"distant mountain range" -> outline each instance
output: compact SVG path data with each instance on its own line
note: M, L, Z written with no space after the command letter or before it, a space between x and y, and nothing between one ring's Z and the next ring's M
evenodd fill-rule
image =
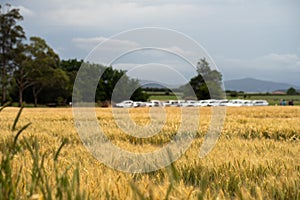
M240 79L230 80L224 81L225 90L241 91L248 92L258 93L259 92L272 92L277 90L284 91L290 88L290 87L294 87L296 90L300 90L300 86L292 85L294 84L284 83L275 82L271 81L261 80L253 78L242 78L244 79ZM160 89L163 88L167 88L165 87L172 89L180 87L179 85L168 85L156 83L153 83L153 81L145 80L140 80L140 84L142 85L142 88L156 88Z
M261 80L252 78L242 78L244 79L240 79L224 81L224 85L226 90L242 91L247 92L272 92L276 90L286 90L290 88L291 87L293 87L298 90L300 89L300 86L292 85L294 84L282 83L270 81Z

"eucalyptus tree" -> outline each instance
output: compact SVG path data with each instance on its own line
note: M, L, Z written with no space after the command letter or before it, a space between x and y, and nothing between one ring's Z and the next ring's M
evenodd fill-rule
M17 8L12 8L10 4L5 4L4 6L0 4L0 71L0 75L1 83L0 81L1 89L1 104L3 105L7 100L7 87L10 81L12 72L15 64L14 60L16 57L16 49L23 39L25 39L25 34L22 27L17 23L24 19Z
M195 94L198 99L209 99L213 97L214 98L225 98L223 97L222 86L222 75L219 71L215 70L212 70L209 64L204 57L198 61L197 66L197 76L194 77L190 79L189 83L191 87L185 87L185 91L184 92L185 96L189 96L190 95ZM191 88L194 91L190 91Z
M29 43L28 48L30 55L30 61L26 64L30 67L26 68L31 71L30 72L31 87L34 99L35 106L37 106L38 100L38 96L43 89L47 87L66 87L69 81L68 77L64 71L59 67L60 61L58 54L56 54L52 48L48 45L44 39L37 37L30 37L30 45Z

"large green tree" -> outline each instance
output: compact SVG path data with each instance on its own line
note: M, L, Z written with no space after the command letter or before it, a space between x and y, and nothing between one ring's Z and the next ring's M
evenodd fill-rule
M193 96L194 93L198 99L223 98L222 85L221 86L222 80L222 74L216 70L212 70L209 64L206 60L205 58L201 58L197 64L197 76L193 77L189 82L190 87L189 88L186 84L185 88L184 93L186 97L189 96Z
M46 41L41 38L37 37L31 37L29 46L28 46L31 58L29 64L27 64L31 67L30 74L30 78L32 82L32 86L31 86L34 99L35 106L37 106L38 100L38 96L43 89L50 86L57 87L62 87L66 86L69 80L65 73L59 66L60 61L59 56L55 53L53 49L47 45Z
M101 85L104 90L106 95L106 99L111 101L115 103L116 102L118 102L129 99L136 101L146 101L149 97L142 89L138 80L134 79L131 78L127 75L125 70L117 70L110 67L105 70L105 71L99 83L99 88L101 88ZM108 78L111 77L111 79Z
M28 46L29 45L19 44L17 49L16 50L15 66L16 66L13 72L13 80L18 90L18 100L19 106L21 106L23 102L23 91L33 85L33 81L31 77L31 72L32 74L33 69L31 65L32 62Z
M71 59L67 59L69 60L62 60L60 63L60 68L64 71L65 71L69 79L69 83L67 86L66 94L67 96L67 100L68 102L72 101L72 95L73 87L76 77L77 73L81 66L83 62L83 60Z
M80 76L76 77L76 85L73 89L73 97L76 102L88 102L101 101L99 102L109 101L118 102L127 99L146 101L148 97L146 93L144 93L140 87L139 82L127 76L126 71L122 70L114 69L112 66L108 67L98 64L91 63L85 62L81 62ZM73 60L63 61L62 68L68 70L70 74L73 78L75 74L70 72L78 71L79 67L79 63ZM85 88L92 88L96 85L95 97L92 90ZM131 90L135 88L137 89L134 92ZM127 96L132 93L133 92L132 96ZM118 86L115 85L118 84Z
M10 81L10 75L13 69L15 64L14 60L16 57L16 51L17 45L21 43L24 38L25 40L25 34L22 27L17 23L23 19L20 13L19 9L13 8L8 4L2 5L0 3L0 68L1 72L0 76L1 82L1 104L3 105L7 100L7 87Z

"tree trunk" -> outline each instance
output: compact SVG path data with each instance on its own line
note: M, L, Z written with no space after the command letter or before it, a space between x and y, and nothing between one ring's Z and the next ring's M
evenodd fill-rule
M21 107L23 102L23 89L21 86L19 89L19 107Z
M37 107L38 99L38 94L41 92L42 88L43 87L41 87L37 89L38 88L35 88L39 86L33 86L32 88L34 99L34 107Z
M37 107L37 104L38 100L37 95L34 95L34 107Z
M33 91L34 101L34 107L37 107L37 100L38 102L37 92L35 88L36 87L33 87Z

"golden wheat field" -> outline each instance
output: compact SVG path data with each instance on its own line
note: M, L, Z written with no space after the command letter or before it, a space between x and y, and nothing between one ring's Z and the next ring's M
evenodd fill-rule
M75 197L74 193L85 192L88 199L300 199L300 107L252 107L226 108L226 117L222 133L213 150L204 158L199 158L199 150L210 122L211 108L200 108L200 119L191 116L191 119L199 120L200 124L196 137L191 146L181 157L170 166L153 172L132 174L118 171L110 168L99 162L91 155L83 145L75 129L71 108L24 108L14 132L11 130L19 108L5 108L0 112L1 148L0 154L4 155L15 134L25 125L29 122L33 123L22 132L19 138L20 147L13 157L11 165L11 182L15 196L19 199L71 199ZM158 134L150 138L138 139L123 133L114 122L111 112L111 108L96 108L97 118L108 138L116 145L129 151L144 152L152 151L160 147L171 139L180 124L180 108L171 108L166 108L167 118L162 131ZM135 123L142 125L150 123L149 108L135 108L129 110L131 118ZM81 191L67 191L70 195L61 193L59 187L67 187L65 178L74 178L74 174L80 179L72 189ZM59 156L56 153L65 137L67 141L60 151ZM0 184L0 193L10 193L4 186ZM66 175L59 179L57 175L61 176L66 171ZM53 197L44 197L45 192ZM7 177L2 173L2 179ZM43 169L39 170L40 165Z

